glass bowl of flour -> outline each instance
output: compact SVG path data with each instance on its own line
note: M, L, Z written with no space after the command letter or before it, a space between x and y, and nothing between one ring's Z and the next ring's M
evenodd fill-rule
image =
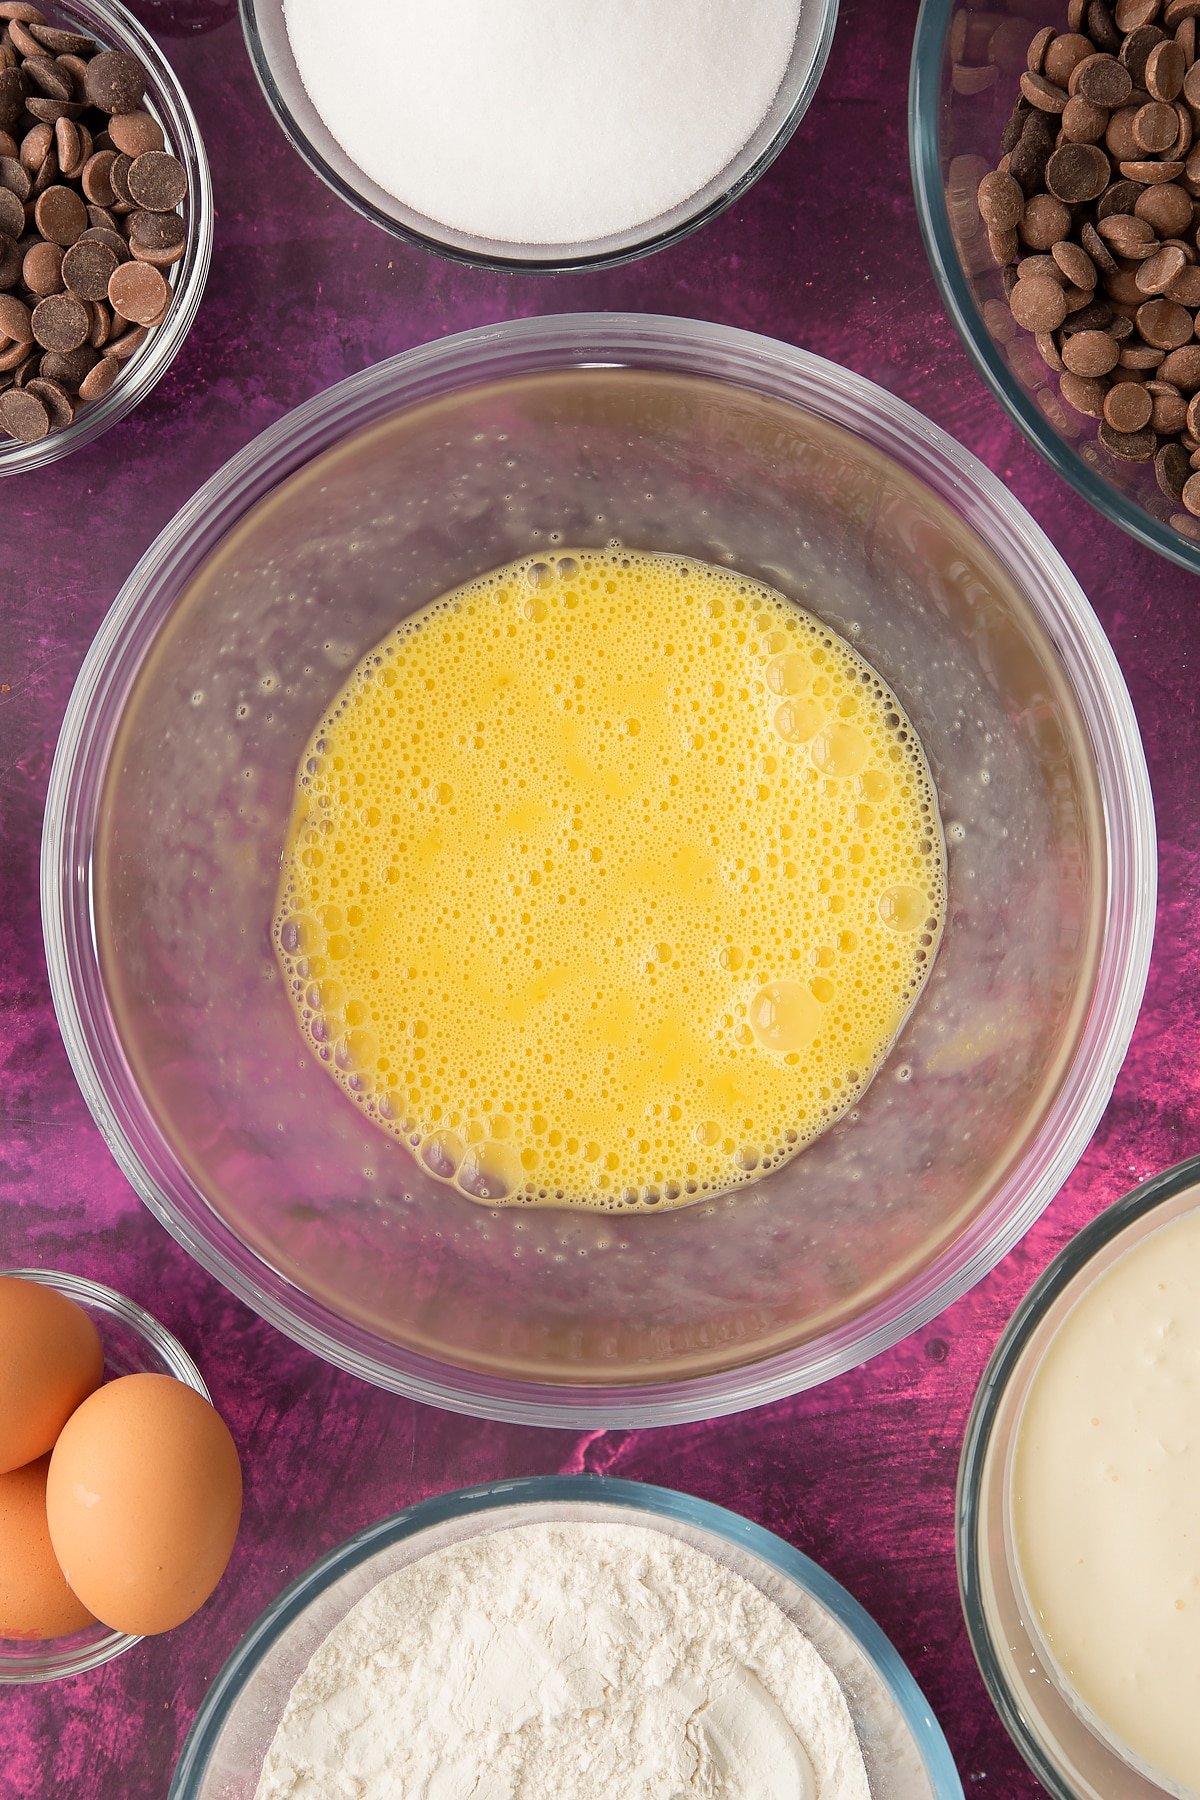
M284 133L316 173L362 215L398 236L475 265L557 271L624 262L676 241L718 214L748 189L786 145L812 100L829 52L838 0L619 0L600 8L583 0L339 0L241 0L242 22L254 70Z
M271 1800L301 1792L353 1792L364 1800L412 1794L506 1800L517 1794L557 1800L677 1800L690 1793L732 1800L962 1800L963 1790L941 1730L903 1662L874 1622L830 1576L779 1538L729 1511L671 1490L588 1476L532 1478L461 1490L407 1509L357 1535L308 1570L260 1617L218 1677L183 1748L169 1800Z

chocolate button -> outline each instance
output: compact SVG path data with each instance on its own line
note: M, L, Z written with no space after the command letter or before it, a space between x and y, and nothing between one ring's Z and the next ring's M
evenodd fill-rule
M1139 307L1135 316L1137 328L1146 343L1165 351L1173 350L1187 343L1192 338L1193 324L1192 316L1185 307L1168 298L1155 298Z
M1187 264L1187 257L1183 249L1176 245L1163 245L1150 257L1142 261L1135 273L1134 280L1139 290L1149 296L1165 292Z
M110 178L112 168L117 159L117 152L110 149L97 151L83 164L80 180L85 200L95 205L111 207L116 199Z
M25 96L23 83L18 70L14 68L0 69L0 128L10 129L18 123L22 114Z
M87 346L68 352L47 351L41 358L40 375L48 379L56 380L72 391L77 391L81 383L98 359L98 353Z
M147 339L150 334L148 328L140 327L131 327L117 336L112 336L103 351L105 359L120 363L129 360Z
M1097 282L1097 270L1091 259L1081 247L1069 240L1063 240L1053 246L1051 254L1055 262L1070 283L1080 288L1093 289Z
M1193 205L1191 198L1182 187L1174 183L1166 183L1145 188L1136 198L1133 208L1134 215L1147 221L1160 237L1169 237L1180 235L1192 227Z
M1118 346L1108 332L1092 330L1077 333L1065 339L1061 347L1061 355L1066 368L1073 374L1096 379L1108 373L1116 366L1118 359Z
M22 269L22 279L32 294L42 297L63 291L62 269L63 251L60 246L41 241L31 245L24 257Z
M64 293L49 296L38 303L32 313L32 331L37 343L47 350L61 352L75 351L86 342L90 326L90 318L86 306L72 295Z
M1157 25L1147 24L1132 31L1125 37L1119 52L1120 60L1129 72L1135 87L1145 87L1148 58L1154 49L1165 41L1166 33Z
M57 56L68 54L84 57L94 55L98 49L95 40L85 35L50 26L38 20L29 22L30 35L40 44Z
M0 188L0 230L7 238L20 239L25 229L25 212L22 204L8 188Z
M1101 423L1098 434L1100 441L1111 454L1125 461L1148 461L1153 458L1157 445L1156 434L1149 427L1126 433L1116 429L1104 418Z
M22 73L38 92L58 101L70 101L73 97L73 86L68 76L61 70L53 59L47 56L29 56L22 62Z
M24 203L29 201L32 191L32 179L30 173L17 158L0 157L0 185L15 194L18 199Z
M64 246L72 245L88 225L87 209L78 195L71 189L61 185L48 187L37 200L34 217L38 231L48 241Z
M44 401L35 394L23 389L12 388L0 396L0 426L11 437L25 443L37 442L48 434L50 427L50 415Z
M1172 382L1185 394L1189 396L1200 388L1200 344L1188 344L1168 353L1159 369L1159 378Z
M85 100L108 114L128 113L137 109L145 91L145 77L141 65L133 56L121 51L104 51L88 63L85 87Z
M83 133L75 120L59 119L54 127L55 148L58 158L60 172L64 177L73 178L78 176L85 162Z
M164 146L163 130L152 117L143 111L114 115L109 122L109 135L114 149L134 159L149 152L162 150Z
M177 213L135 212L129 219L129 248L135 258L161 268L177 262L183 255L186 248L186 228L183 220Z
M30 309L18 298L10 294L0 294L0 336L18 343L30 343L34 335L32 326Z
M30 175L34 176L41 167L54 145L54 127L40 123L31 128L22 139L19 149L19 160Z
M1062 324L1067 312L1066 297L1060 284L1048 276L1037 275L1017 282L1009 301L1013 316L1025 329L1035 332L1052 331Z
M0 231L0 290L6 290L15 286L20 279L22 264L22 252L17 242L4 233Z
M170 299L170 288L158 270L145 262L135 260L118 267L111 276L108 288L108 299L114 311L127 320L140 325L149 325L156 321Z
M1189 263L1178 275L1167 290L1168 297L1193 311L1200 310L1200 267Z
M1071 92L1111 111L1125 104L1133 90L1134 83L1127 69L1115 58L1110 55L1098 53L1088 58L1077 66L1072 77Z
M118 260L111 249L100 241L80 239L65 253L62 266L62 276L67 289L79 299L87 301L104 301L107 297L109 279L118 266ZM61 349L74 346L54 346Z
M1051 194L1067 204L1075 204L1098 198L1105 191L1110 175L1110 164L1107 156L1095 144L1069 143L1054 151L1048 160L1046 168L1046 185Z
M24 385L24 391L36 395L47 408L52 428L62 429L73 421L75 409L68 391L58 383L39 376L29 379Z
M1155 474L1161 491L1170 499L1177 501L1181 500L1185 484L1191 476L1191 465L1187 454L1177 442L1161 446L1155 458Z
M1149 424L1153 409L1152 399L1140 382L1123 380L1111 387L1104 402L1104 419L1114 430L1126 434L1136 433Z
M131 163L127 175L128 190L131 198L141 208L153 211L171 211L181 203L187 192L187 176L182 164L174 157L163 151L152 151L139 156Z
M1146 59L1144 85L1154 100L1173 102L1182 90L1188 65L1183 50L1175 40L1168 39L1155 46Z
M1174 144L1179 132L1179 122L1173 106L1162 102L1152 101L1138 109L1133 122L1133 135L1140 149L1148 153L1155 154L1166 150Z
M1117 0L1114 15L1114 21L1119 31L1130 32L1152 21L1158 15L1161 0Z
M85 376L79 387L79 398L84 401L94 401L109 391L116 381L119 371L119 364L111 358L102 357Z

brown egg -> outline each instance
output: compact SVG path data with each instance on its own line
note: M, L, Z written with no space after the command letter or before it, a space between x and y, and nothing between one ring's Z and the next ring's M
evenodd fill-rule
M208 1402L186 1385L165 1374L135 1374L112 1381L85 1400L63 1429L52 1455L47 1491L49 1529L54 1550L72 1588L107 1626L143 1636L166 1631L185 1620L209 1597L223 1573L236 1538L241 1508L241 1474L237 1452L226 1426Z
M46 1456L0 1476L0 1638L43 1640L71 1634L92 1623L92 1615L69 1589L51 1545L46 1508L46 1486L50 1457Z
M54 1289L15 1277L0 1277L0 1472L6 1472L42 1456L52 1448L64 1424L81 1402L100 1385L103 1372L103 1350L95 1326L80 1307Z

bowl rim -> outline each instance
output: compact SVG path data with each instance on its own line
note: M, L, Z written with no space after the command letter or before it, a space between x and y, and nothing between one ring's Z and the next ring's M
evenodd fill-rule
M214 203L210 170L198 123L178 76L157 43L120 0L53 0L52 10L118 48L128 49L138 57L147 73L151 110L162 115L169 148L185 165L189 186L186 204L187 238L184 255L178 265L167 316L103 397L81 410L69 425L31 444L0 438L0 477L37 470L84 447L131 413L146 398L171 365L191 329L203 295L211 259L214 221Z
M1200 1155L1193 1155L1141 1183L1112 1203L1071 1237L1031 1286L1004 1329L981 1376L967 1419L957 1477L955 1508L955 1548L960 1602L973 1654L994 1707L1021 1756L1055 1800L1078 1800L1077 1790L1067 1782L1030 1727L1021 1697L1009 1684L991 1632L983 1596L985 1563L979 1545L980 1501L984 1472L998 1418L1012 1377L1019 1366L1026 1347L1059 1297L1073 1284L1092 1259L1119 1236L1189 1188L1200 1186Z
M811 353L736 328L654 315L572 313L482 327L416 348L345 379L278 420L206 482L146 550L102 622L72 691L51 772L40 863L43 925L52 997L70 1061L88 1104L120 1167L149 1208L206 1270L271 1323L327 1361L380 1385L452 1411L516 1423L609 1428L681 1422L727 1414L801 1391L861 1363L926 1323L994 1266L1060 1189L1099 1122L1128 1045L1148 973L1157 879L1153 806L1137 721L1115 655L1074 576L1044 534L998 479L943 431L884 389ZM1106 919L1092 995L1075 1054L1027 1152L964 1231L924 1268L847 1325L773 1356L673 1382L571 1385L484 1375L383 1342L325 1308L242 1244L208 1205L181 1204L179 1172L144 1110L115 1099L130 1078L107 1011L91 925L90 848L99 786L116 722L103 723L165 614L163 590L201 562L226 530L277 483L347 431L411 403L470 384L549 369L631 366L693 374L787 400L858 434L950 501L1008 569L1054 644L1089 724L1107 835Z
M239 0L239 14L248 56L264 97L287 141L326 186L365 219L398 239L465 266L506 272L559 274L620 266L681 241L726 210L756 182L786 146L812 102L829 57L841 0L805 0L820 7L819 33L807 68L793 102L758 155L736 180L695 211L662 230L607 250L603 247L573 256L565 246L546 246L551 255L523 257L473 249L395 219L374 204L329 163L297 121L283 91L260 29L260 17L268 6L283 13L282 0Z
M777 1534L723 1506L659 1485L585 1473L503 1479L430 1496L362 1529L308 1566L260 1615L223 1664L191 1726L173 1773L167 1800L195 1800L211 1752L248 1679L277 1640L315 1598L375 1553L438 1524L525 1504L603 1504L702 1529L746 1551L815 1599L849 1633L896 1703L913 1738L937 1800L962 1800L962 1785L942 1729L913 1675L881 1627L853 1596L821 1566Z
M940 169L938 125L945 39L957 0L922 0L913 41L908 94L908 132L910 165L917 215L927 257L945 309L991 394L1043 458L1092 508L1144 545L1191 572L1200 574L1200 544L1171 529L1095 472L1060 435L1008 371L964 278L947 208Z
M113 1317L137 1334L166 1363L172 1375L211 1402L211 1395L194 1361L167 1327L136 1302L112 1288L77 1274L40 1267L0 1267L0 1278L15 1278L51 1288L78 1304ZM38 1653L6 1661L0 1638L0 1685L30 1685L63 1679L99 1668L141 1642L143 1637L105 1628L106 1635L75 1648L54 1649L65 1640L47 1640Z

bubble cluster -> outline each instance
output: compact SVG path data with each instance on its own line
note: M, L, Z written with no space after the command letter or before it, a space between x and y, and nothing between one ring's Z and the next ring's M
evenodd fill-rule
M757 582L682 557L610 550L525 559L471 583L410 617L361 662L302 754L273 935L299 1022L315 1054L359 1107L408 1146L427 1171L483 1204L583 1204L613 1209L675 1206L752 1179L811 1140L858 1097L899 1029L934 957L944 909L944 850L936 800L921 748L894 695L853 649L812 616Z

